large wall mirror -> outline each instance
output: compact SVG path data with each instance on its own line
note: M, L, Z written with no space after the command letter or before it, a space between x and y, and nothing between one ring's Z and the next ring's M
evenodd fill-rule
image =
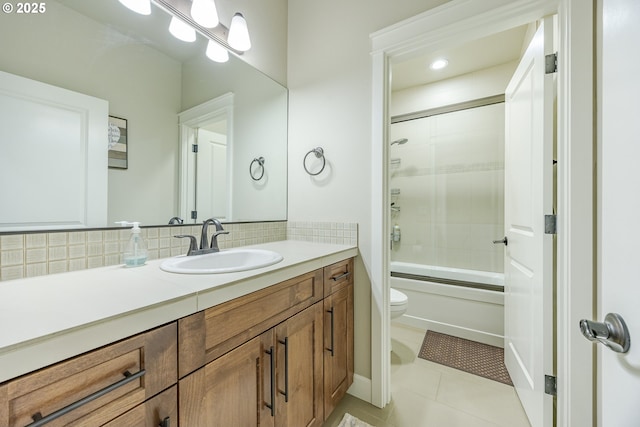
M226 222L286 220L287 207L287 126L288 98L287 89L232 54L227 63L216 63L205 57L206 41L201 35L196 42L188 43L173 38L168 31L170 16L154 5L151 16L136 15L115 0L47 0L45 13L34 14L3 13L0 29L0 37L6 42L0 55L0 71L104 100L108 103L108 114L118 126L126 126L126 167L108 167L107 211L103 223L92 226L108 227L121 220L138 221L147 226L167 224L171 218L179 216L187 223L200 223L209 215L222 215ZM3 192L13 197L0 201L5 206L19 206L27 201L45 212L55 203L56 196L63 204L65 188L51 190L54 194L43 207L32 201L32 195L11 191ZM47 160L38 158L39 150L30 150L27 156L23 150L19 158L9 159L13 164L46 164ZM192 145L195 134L212 149L201 149L209 158L196 159ZM25 178L13 175L2 179L0 186L8 188ZM188 112L198 111L206 119L206 106L211 106L212 120L197 119ZM258 170L255 159L263 158L263 170ZM37 127L36 117L24 121ZM33 168L20 168L34 175ZM181 114L192 120L181 122ZM5 138L0 144L14 144ZM105 151L110 139L105 135ZM46 182L44 174L36 179ZM221 110L220 99L227 103ZM18 227L1 231L18 231ZM211 198L205 201L206 192Z

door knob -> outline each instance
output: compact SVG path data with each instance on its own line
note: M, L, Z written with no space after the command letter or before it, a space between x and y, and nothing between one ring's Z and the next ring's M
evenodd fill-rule
M508 244L508 240L506 236L502 239L498 240L493 240L493 244L504 244L506 247Z
M580 320L579 324L582 334L591 341L598 342L606 346L616 352L625 353L629 350L630 344L630 337L628 329L623 319L619 314L614 313L610 313L605 316L604 322L596 322L584 319Z

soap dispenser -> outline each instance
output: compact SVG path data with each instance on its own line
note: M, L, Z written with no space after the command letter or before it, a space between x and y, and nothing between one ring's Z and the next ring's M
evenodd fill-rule
M124 263L126 267L135 267L144 265L147 259L148 255L146 244L141 235L140 223L138 222L119 221L117 223L123 226L133 225L131 236L124 250L123 255Z

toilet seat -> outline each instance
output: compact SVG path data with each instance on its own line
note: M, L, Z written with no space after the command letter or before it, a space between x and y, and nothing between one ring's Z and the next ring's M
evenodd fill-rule
M397 306L406 305L408 301L408 297L403 293L393 288L390 288L390 305L393 306Z

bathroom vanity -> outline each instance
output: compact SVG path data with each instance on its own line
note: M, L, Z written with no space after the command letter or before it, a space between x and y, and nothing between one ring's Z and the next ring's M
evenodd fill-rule
M111 278L116 295L120 290L115 281L131 274L131 287L137 280L144 291L148 283L160 283L159 292L167 300L159 302L152 296L149 304L90 322L92 310L76 307L82 313L70 316L78 322L83 315L88 322L26 340L36 329L29 321L22 331L23 341L7 346L3 335L0 356L0 426L21 426L31 425L183 426L236 425L299 426L320 426L346 392L353 379L353 258L357 253L356 247L288 241L256 245L279 252L285 258L280 264L250 271L218 275L179 275L161 271L156 260L137 270L113 267L0 283L0 297L9 297L12 290L18 303L27 303L17 286L36 292L45 282L63 282L67 275L72 275L66 283L80 283L102 296L100 287ZM72 346L74 354L50 365L51 355L37 352L84 336L93 348L88 351L78 351L86 342ZM73 310L75 301L71 295L65 309ZM141 325L150 327L136 333L128 333ZM119 327L103 338L99 332ZM163 318L163 306L169 313L169 319ZM193 308L176 316L186 305ZM168 299L170 288L177 293Z

